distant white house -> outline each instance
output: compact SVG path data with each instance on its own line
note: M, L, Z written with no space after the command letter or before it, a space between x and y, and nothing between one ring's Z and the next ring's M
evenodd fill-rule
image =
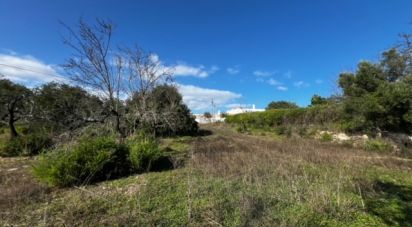
M209 118L207 118L203 115L205 114L194 114L195 118L195 119L198 123L203 124L219 122L222 122L226 119L221 117L221 112L219 111L215 114L211 116L213 117Z
M255 112L261 112L266 110L264 109L258 109L254 106L256 105L252 105L252 108L247 108L239 106L240 107L233 108L227 111L226 113L229 115L233 115L242 113Z
M205 124L219 122L224 122L226 118L222 117L220 110L215 114L214 115L213 113L211 118L207 118L203 115L205 114L194 114L195 118L196 121L200 124ZM266 110L264 109L257 109L254 104L253 106L252 104L252 108L248 108L240 106L231 109L226 112L227 115L232 115L244 113L253 112L261 112Z

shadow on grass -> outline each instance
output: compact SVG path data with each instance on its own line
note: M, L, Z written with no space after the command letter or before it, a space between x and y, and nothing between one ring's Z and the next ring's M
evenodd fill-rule
M368 192L366 198L367 211L379 217L386 223L389 225L406 226L412 226L412 186L399 185L392 183L388 182L376 181L373 186L373 191Z
M150 172L158 172L170 170L175 169L175 167L171 157L167 156L163 156L153 161L153 163L151 165Z
M201 136L199 137L205 136L209 136L213 134L214 133L210 130L203 129L199 129L198 134L195 136Z

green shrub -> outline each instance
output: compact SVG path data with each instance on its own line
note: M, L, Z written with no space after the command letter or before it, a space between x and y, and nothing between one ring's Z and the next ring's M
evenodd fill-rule
M162 152L157 143L153 139L140 135L130 139L128 143L130 151L129 157L132 167L133 171L138 172L142 172L150 170L154 162L162 157Z
M380 139L373 139L365 141L364 145L364 149L371 151L385 152L389 152L393 150L392 145L387 142L384 141Z
M128 150L126 146L117 143L114 138L106 137L82 140L71 148L67 147L62 149L58 149L52 152L42 154L38 162L34 167L34 173L37 178L46 183L52 186L61 186L80 185L108 179L115 178L126 175L130 173L130 163L128 157Z
M291 127L289 127L281 125L282 126L279 126L275 127L275 133L279 135L284 135L288 137L290 137L292 135L292 131Z
M16 125L16 129L19 134L21 134L26 135L30 133L30 129L29 129L28 125Z
M240 124L236 129L237 132L242 133L246 133L248 130L246 124Z
M308 130L306 127L300 127L299 126L298 131L299 136L303 137L307 136Z
M324 142L329 142L333 140L333 136L331 134L327 133L323 133L321 136L320 140Z
M46 134L42 134L38 133L36 134L22 135L18 137L9 140L5 144L0 152L1 156L9 156L30 155L35 155L40 153L44 149L46 149L52 146L52 139Z

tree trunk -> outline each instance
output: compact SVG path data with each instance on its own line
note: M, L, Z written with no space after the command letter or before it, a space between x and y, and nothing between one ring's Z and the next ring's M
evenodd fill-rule
M116 113L116 124L115 128L116 126L116 131L117 131L121 139L125 138L126 137L124 132L121 127L121 117L119 113L117 111Z
M19 136L16 129L14 125L15 120L14 119L14 113L12 109L10 112L9 110L9 122L10 134L11 138L15 138Z

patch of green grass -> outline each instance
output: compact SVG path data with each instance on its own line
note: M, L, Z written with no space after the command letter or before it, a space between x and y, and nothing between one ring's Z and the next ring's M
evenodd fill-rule
M333 136L330 134L325 132L325 133L322 134L320 138L321 141L325 142L329 142L333 140Z
M368 213L373 215L381 220L386 224L392 226L412 226L412 178L409 171L392 171L382 168L375 168L368 172L369 177L368 179L371 186L364 188L365 202Z
M366 140L364 144L364 149L371 151L384 152L389 152L393 150L392 145L387 142L380 139L369 139L371 140Z
M169 148L169 152L172 152L169 154L184 154L188 152L190 145L190 144L193 139L192 137L186 136L182 136L180 137L176 137L164 138L160 140L160 144L161 148L165 149Z

